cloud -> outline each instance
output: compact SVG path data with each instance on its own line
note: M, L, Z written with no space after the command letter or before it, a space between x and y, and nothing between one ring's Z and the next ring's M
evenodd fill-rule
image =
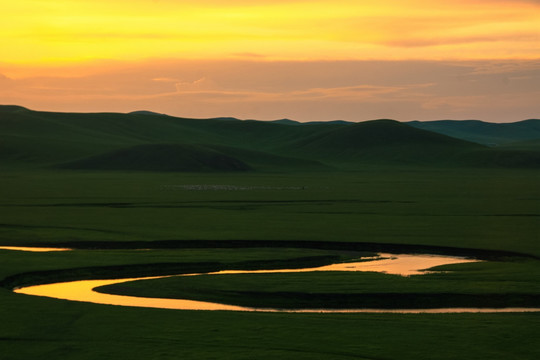
M457 0L446 2L419 0L400 1L396 0L366 1L337 0L333 1L246 1L161 1L135 0L126 6L127 1L82 0L78 1L58 0L47 1L22 0L5 3L0 31L4 61L15 63L60 62L75 62L87 59L144 59L148 57L178 57L198 59L263 59L300 61L304 59L392 59L507 58L539 57L539 51L533 36L538 36L538 1ZM433 45L446 45L444 50ZM475 45L464 49L463 44ZM483 48L475 49L480 42Z
M539 96L540 92L540 61L358 61L259 61L255 60L191 61L169 59L134 63L107 65L100 74L94 68L84 76L67 76L71 74L87 73L84 68L78 72L73 69L65 76L52 76L54 72L43 71L52 75L10 79L7 75L0 76L0 94L2 101L42 110L83 111L115 111L128 112L142 108L178 116L201 118L219 116L233 116L241 118L272 119L287 117L302 121L340 119L356 121L372 118L395 118L400 120L450 118L478 118L491 121L537 117L540 112Z
M425 100L421 105L423 109L428 110L436 114L448 114L451 116L457 114L464 114L463 118L475 118L490 121L491 119L481 115L478 110L488 108L494 112L498 112L499 120L510 121L522 120L527 118L538 117L533 114L538 114L538 107L532 106L535 100L540 98L540 91L536 91L525 94L514 94L510 93L491 95L473 95L463 96L457 95L451 96L435 97ZM527 110L522 114L526 114L529 110L531 115L520 115L521 111L515 111L519 107L523 108L520 110Z
M180 79L164 77L160 77L158 78L153 78L152 81L159 82L174 83L181 82L181 80Z
M369 102L374 103L391 102L396 100L396 98L401 98L401 101L405 101L406 97L404 94L409 93L408 97L418 95L414 90L426 88L432 86L432 84L411 84L404 86L359 85L343 87L315 88L287 93L280 94L281 101L294 101L303 100L324 101L351 102L362 103Z
M509 34L498 36L494 34L489 35L447 36L431 37L427 36L417 37L410 37L382 42L386 45L400 47L424 47L446 45L454 45L487 42L536 42L539 37L537 33L530 32L528 33L523 33Z
M0 73L0 89L2 89L11 88L14 84L13 80L5 75Z
M175 83L176 90L180 93L187 91L196 91L212 89L216 87L216 84L212 81L206 78L205 76L194 81L180 81Z
M538 74L540 67L540 59L538 60L519 60L509 61L511 60L503 61L477 62L462 63L456 62L455 66L466 66L471 68L470 74L481 75L508 74L521 74L525 72L530 72Z
M474 3L478 3L483 4L492 5L495 3L504 3L509 5L510 6L514 5L517 3L523 3L528 4L539 5L540 7L540 0L471 0L466 0L467 2Z
M422 108L432 110L441 110L457 112L461 112L465 109L468 109L476 107L481 103L484 103L487 97L483 95L477 95L475 96L453 96L435 97L428 99L421 104Z
M238 52L236 53L232 53L233 56L243 58L254 58L259 59L264 58L267 56L259 53L247 52Z

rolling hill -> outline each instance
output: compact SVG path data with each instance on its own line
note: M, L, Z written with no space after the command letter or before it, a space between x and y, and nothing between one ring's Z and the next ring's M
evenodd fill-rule
M289 120L271 122L225 118L201 119L182 118L142 111L127 114L115 113L61 113L33 111L17 106L0 106L0 162L3 166L74 169L166 171L322 171L333 168L344 169L356 169L369 165L462 166L487 167L539 167L540 151L538 147L518 148L501 147L496 149L483 145L412 126L392 120L376 120L357 123L349 123L341 121L301 123L293 123ZM536 122L531 120L514 125L535 127Z
M54 167L61 169L84 170L117 170L140 171L158 171L207 172L214 171L219 172L260 170L264 171L281 170L300 168L306 170L326 170L330 168L319 162L282 156L256 151L224 146L201 145L195 144L145 144L120 149L70 162L59 164Z
M540 119L530 119L522 121L510 123L490 123L477 120L466 120L462 121L452 120L426 121L422 122L416 121L406 123L413 127L438 133L457 138L490 146L498 146L511 143L531 140L540 139Z
M240 160L209 148L192 145L168 144L146 144L113 151L80 160L58 165L59 168L85 170L118 170L141 171L172 171L195 172L218 171L244 171L251 170L250 166Z
M436 162L445 163L456 161L468 152L482 149L483 146L431 132L414 128L393 120L374 120L355 124L311 136L292 144L291 148L302 154L312 154L329 161L341 163L396 163L427 164Z

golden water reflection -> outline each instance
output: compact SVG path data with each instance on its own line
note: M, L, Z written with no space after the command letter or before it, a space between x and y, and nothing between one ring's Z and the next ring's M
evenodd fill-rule
M37 247L25 247L5 246L0 246L0 250L24 251L31 252L43 252L64 251L70 251L73 249L65 248L57 248Z
M101 280L85 280L33 286L18 289L14 292L30 295L50 297L60 299L111 305L184 310L216 310L262 312L313 313L460 313L475 312L538 312L540 308L505 308L501 309L471 308L412 309L279 309L255 308L192 300L134 297L99 293L93 290L98 287L138 280L147 280L167 277L171 276L160 276L156 277L147 277ZM423 269L441 265L477 261L469 259L445 256L380 254L382 259L367 261L336 264L314 268L300 269L258 270L253 271L245 270L231 270L212 273L208 275L251 273L277 273L323 271L373 271L391 274L408 275L414 275L426 273ZM172 275L175 276L195 276L200 274Z
M348 271L377 272L405 276L426 274L430 272L425 270L437 266L471 262L477 262L480 260L448 256L428 255L400 254L399 255L393 254L381 253L379 256L371 258L364 258L359 262L350 262L333 264L314 268L290 269L264 270L231 270L215 272L209 274L218 274L273 273L291 273L321 271Z

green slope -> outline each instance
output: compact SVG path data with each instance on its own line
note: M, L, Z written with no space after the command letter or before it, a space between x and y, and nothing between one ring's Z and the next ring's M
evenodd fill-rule
M103 113L60 113L38 112L11 106L0 106L0 161L7 163L21 163L44 165L77 160L132 146L146 144L210 144L218 146L228 146L258 151L261 157L269 157L264 152L278 144L290 142L299 137L320 131L320 127L300 128L292 131L290 126L254 121L233 121L218 119L208 119L202 120L178 118L145 113L125 114ZM269 161L262 159L263 164Z
M540 150L540 139L536 139L532 140L524 141L509 143L511 144L506 144L501 146L502 149L529 150Z
M288 156L282 156L266 152L254 150L249 150L235 147L215 145L207 146L212 149L234 157L248 164L255 170L271 171L296 170L300 169L303 171L323 171L330 170L332 167L315 160L304 159Z
M312 123L293 126L287 123L249 120L233 120L229 118L197 119L180 118L147 112L137 112L128 114L110 113L58 113L33 111L15 106L0 106L0 161L4 167L45 167L69 163L75 166L98 168L111 168L152 169L149 164L134 165L136 161L143 161L141 150L153 152L158 148L138 148L139 145L180 145L188 158L198 157L202 154L192 155L200 144L204 144L204 151L213 151L243 162L252 169L268 171L296 170L300 171L323 170L335 167L354 169L369 164L383 165L394 164L431 166L520 167L538 167L538 151L534 148L499 148L494 150L487 147L434 132L420 129L392 120L377 120L358 123L349 123L338 121ZM112 157L117 163L126 155L132 164L128 166L112 165ZM164 170L181 165L166 164L156 159L156 167ZM515 125L535 124L533 120Z
M447 163L463 157L467 152L482 149L483 146L414 128L393 120L376 120L353 124L341 128L335 129L300 140L290 147L297 153L305 155L316 156L327 161L347 164L362 163L397 163L418 164Z
M235 158L211 149L199 146L191 145L150 144L148 145L139 145L106 153L77 161L61 165L60 167L66 169L105 170L157 171L186 171L190 172L207 171L245 171L251 169L249 165Z
M408 122L407 124L413 127L435 132L461 139L487 145L494 146L515 142L540 139L540 119L530 119L522 121L510 123L490 123L477 120L466 120L462 121L452 120L428 121L418 121Z
M516 168L540 168L540 149L533 150L529 149L507 148L491 148L472 152L464 159L464 163L472 166L491 167Z
M237 171L256 170L269 171L276 170L280 171L289 169L318 170L328 170L328 167L318 162L275 155L262 152L225 146L186 144L144 144L116 150L70 162L59 164L56 168L67 169L90 170L120 170L143 171L180 171L189 172L212 171Z

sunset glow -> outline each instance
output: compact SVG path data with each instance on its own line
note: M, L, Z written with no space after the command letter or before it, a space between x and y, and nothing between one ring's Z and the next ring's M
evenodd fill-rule
M225 2L214 0L193 1L159 0L106 1L102 0L21 0L16 2L2 1L3 20L0 24L0 96L27 106L40 107L46 102L50 109L86 111L90 108L106 110L125 111L135 106L126 104L113 108L105 102L96 100L92 90L86 87L72 92L73 84L60 86L71 96L80 96L74 100L88 104L84 108L71 102L72 106L66 106L66 100L45 101L36 91L36 84L19 83L16 91L11 81L41 77L81 78L96 74L107 74L106 78L119 75L119 69L137 69L139 75L151 68L161 67L164 62L211 61L213 68L228 68L227 63L246 61L258 63L336 61L429 61L440 62L492 61L516 62L520 66L525 61L537 63L540 56L540 2L532 0L486 0L437 2L422 0L355 1L351 0L320 1L257 1L235 0ZM189 116L238 115L270 117L295 114L284 114L285 108L278 114L241 110L232 114L229 108L206 106L210 111L193 112L170 108L163 103L151 103L150 107L154 110ZM167 72L158 74L152 79L175 79L167 94L178 90L178 83L190 83L202 79L220 93L239 90L223 86L206 74L206 67L202 66L201 74L179 79ZM58 85L42 80L40 89L58 89ZM113 89L109 95L124 98L133 96ZM241 89L252 97L258 93L258 89L250 87ZM95 79L91 83L98 87L109 89L108 85ZM274 89L271 93L279 97L282 91ZM302 90L318 89L305 85ZM372 83L355 85L379 86ZM151 94L162 97L165 92ZM414 85L427 84L423 80Z
M99 59L117 59L128 60L165 57L197 58L266 57L272 59L423 59L534 58L539 55L538 43L540 16L539 3L512 1L454 1L442 3L418 0L408 1L299 1L249 2L240 0L224 2L214 1L117 1L63 0L49 1L24 0L16 2L3 2L2 39L3 61L16 63L75 62Z

